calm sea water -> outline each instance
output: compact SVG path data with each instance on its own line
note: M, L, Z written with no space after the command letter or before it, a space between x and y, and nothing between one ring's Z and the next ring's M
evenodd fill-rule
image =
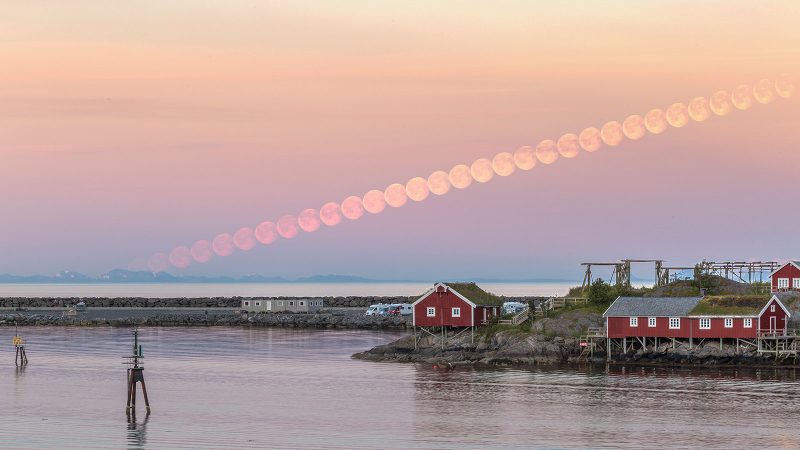
M13 329L0 329L0 448L46 448L347 448L434 448L455 449L478 448L799 448L796 405L800 390L795 373L769 370L750 372L626 368L586 370L563 368L434 371L429 365L364 362L350 359L350 354L396 338L401 334L360 331L309 331L233 328L151 328L140 331L146 359L145 374L153 411L146 417L141 405L134 421L125 417L125 372L119 357L128 352L130 330L111 328L26 328L21 330L28 343L30 363L24 370L15 369L10 341Z
M24 284L10 283L0 285L0 297L149 297L153 298L176 297L221 297L244 296L307 296L311 297L332 296L409 296L420 295L431 287L431 283L273 283L227 284L217 283L207 284L185 283L75 284ZM481 288L499 295L512 296L540 296L563 295L572 287L579 283L480 283Z

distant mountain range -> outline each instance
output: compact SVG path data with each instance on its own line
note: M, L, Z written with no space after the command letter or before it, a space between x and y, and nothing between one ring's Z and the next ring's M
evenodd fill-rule
M165 272L132 271L121 269L116 269L96 277L72 271L62 271L53 276L39 275L22 276L18 275L0 274L0 283L146 283L392 283L415 282L429 282L433 280L389 280L373 279L357 276L328 274L330 275L315 275L293 279L253 274L238 277L220 276L178 276ZM477 278L470 278L465 281L518 283L531 282L551 282L555 283L574 282L574 280L554 279L528 279L520 280Z

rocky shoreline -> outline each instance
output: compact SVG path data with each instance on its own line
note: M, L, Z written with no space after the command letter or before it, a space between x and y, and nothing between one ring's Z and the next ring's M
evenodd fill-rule
M220 326L263 327L311 328L322 329L370 329L374 330L395 329L405 329L409 324L408 316L392 317L366 316L359 312L332 312L313 314L280 314L268 313L248 314L235 311L195 310L181 309L165 310L144 310L140 309L118 310L95 310L90 313L80 313L74 316L66 316L60 313L40 312L42 311L20 313L16 312L0 313L0 326L130 326L197 327Z
M525 333L500 331L489 337L482 336L473 343L467 339L441 347L440 342L430 337L423 338L415 351L413 337L409 337L353 355L355 359L380 362L390 362L423 363L445 368L460 366L522 366L568 364L607 364L676 366L777 367L799 367L797 363L790 361L778 363L771 357L758 356L754 350L737 352L734 346L724 345L720 348L719 343L710 343L690 349L686 345L673 349L666 344L656 348L650 348L622 355L614 355L609 362L604 354L597 354L592 358L580 358L579 339Z

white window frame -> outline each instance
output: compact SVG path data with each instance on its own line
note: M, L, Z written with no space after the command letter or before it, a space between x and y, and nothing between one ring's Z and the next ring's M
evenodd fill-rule
M648 327L650 327L652 328L657 326L657 318L655 317L649 317L648 320Z
M244 301L244 306L250 306L250 302L248 301Z
M283 306L283 301L277 301L277 306Z
M776 308L777 307L773 304L772 306L771 304L770 311L771 312L775 312Z
M777 283L778 290L779 289L785 289L789 287L789 278L778 278Z
M733 318L724 318L724 328L733 328Z
M800 278L793 278L792 281L792 285L794 289L800 289Z
M427 307L426 313L427 315L427 317L435 317L436 315L436 308L434 307Z
M256 307L260 307L261 305L261 301L255 301L255 305Z
M305 306L305 301L299 301L299 306Z
M752 318L744 318L743 321L743 327L746 328L752 328Z
M681 318L677 317L670 317L669 320L669 329L680 329L681 327ZM672 321L677 321L677 326L674 326L673 324L674 322Z
M629 323L630 327L638 327L638 317L630 317L629 319Z
M294 301L289 301L288 306L294 306Z
M709 318L700 318L699 321L699 329L703 330L707 330L711 329L711 319Z
M461 317L460 312L460 307L453 307L451 311L451 316L454 317Z

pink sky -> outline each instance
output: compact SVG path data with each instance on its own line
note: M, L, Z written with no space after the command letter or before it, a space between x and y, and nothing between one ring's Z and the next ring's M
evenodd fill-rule
M800 62L800 7L794 2L599 2L595 3L471 2L217 2L54 2L10 2L0 18L0 224L0 273L51 273L65 268L94 274L127 265L134 259L291 214L451 167L617 119L786 73L795 78ZM800 156L798 95L619 145L471 187L318 231L189 267L180 273L302 276L315 273L347 273L382 278L508 277L579 277L581 260L660 257L681 265L707 259L781 259L799 256L792 246L800 216L795 193Z

